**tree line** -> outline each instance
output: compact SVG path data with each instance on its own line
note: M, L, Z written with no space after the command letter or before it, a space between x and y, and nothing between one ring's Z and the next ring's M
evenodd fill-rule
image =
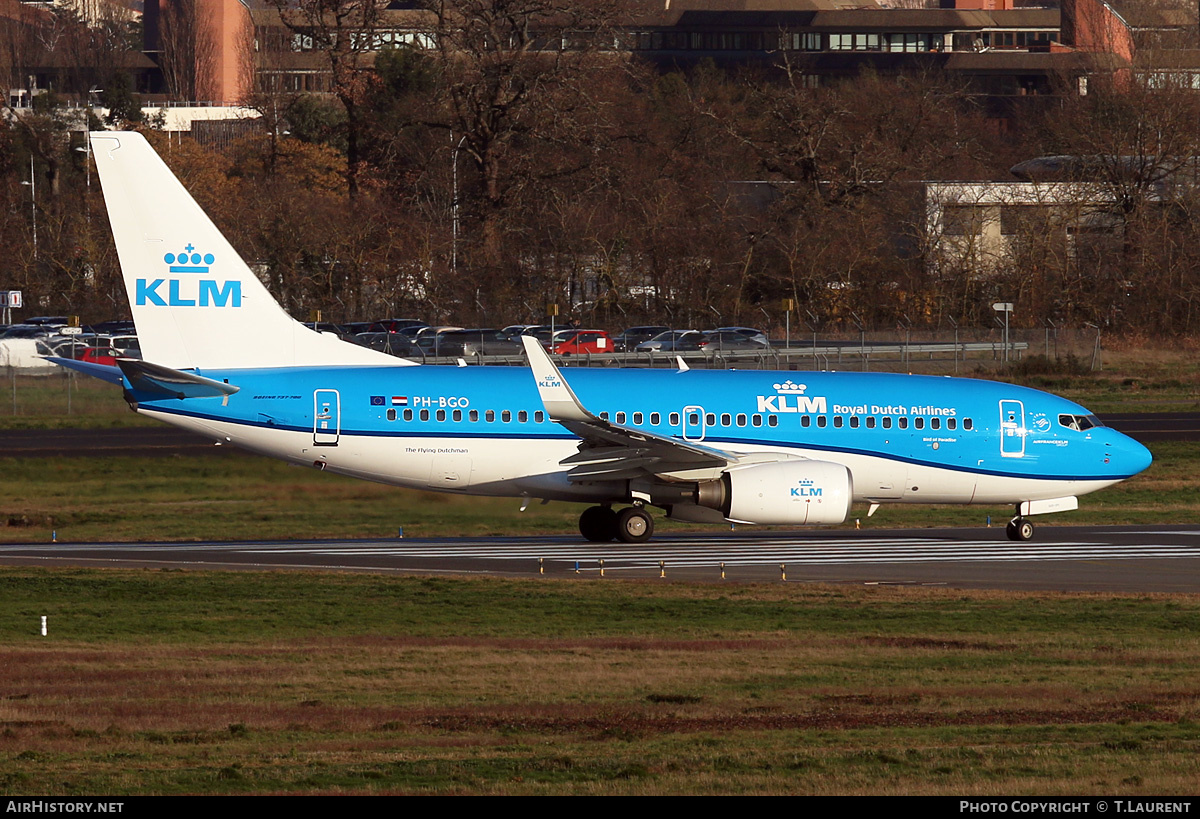
M339 18L335 0L309 0L280 9L284 24L314 36L332 77L329 95L303 94L260 85L248 103L262 113L260 129L220 150L150 128L151 141L291 313L344 322L391 315L473 326L540 320L557 304L560 321L614 327L634 324L783 326L786 299L798 319L832 328L990 325L992 301L1014 301L1018 325L1093 323L1115 332L1178 335L1199 330L1196 218L1200 96L1164 81L1091 79L1088 92L1047 96L1002 125L989 102L943 74L872 74L816 84L799 63L725 71L709 63L668 73L601 44L620 9L608 0L428 0L436 47L369 49L345 33L382 25L366 3ZM21 289L37 312L79 314L90 320L127 313L100 193L77 128L78 115L49 102L0 124L0 195L8 216L0 226L7 259L0 289ZM944 242L945 223L932 219L923 181L1014 180L1008 169L1025 159L1055 155L1082 158L1074 182L1088 189L1077 208L1025 208L1002 225L1006 252L984 264L964 241ZM567 49L546 50L546 37L593 32Z

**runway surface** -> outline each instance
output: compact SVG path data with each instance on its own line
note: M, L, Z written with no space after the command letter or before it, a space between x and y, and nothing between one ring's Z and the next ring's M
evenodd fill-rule
M1167 527L1039 527L1036 541L1017 544L1006 539L1002 528L908 530L704 533L658 538L647 545L588 544L575 537L334 540L284 542L0 545L0 565L170 567L224 570L314 570L453 575L542 576L598 581L621 578L664 578L669 581L899 584L1001 589L1200 593L1200 525Z

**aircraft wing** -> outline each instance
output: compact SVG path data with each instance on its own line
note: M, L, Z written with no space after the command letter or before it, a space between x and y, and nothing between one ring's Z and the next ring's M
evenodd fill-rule
M567 476L572 480L614 480L681 471L724 467L739 461L736 455L718 449L611 423L594 415L583 406L537 339L523 335L522 340L544 406L550 418L581 438L579 452L561 462L571 468Z

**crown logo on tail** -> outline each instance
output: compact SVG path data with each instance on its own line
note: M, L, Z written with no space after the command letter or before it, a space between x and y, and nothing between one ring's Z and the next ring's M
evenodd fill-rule
M164 261L169 267L170 273L208 273L216 258L212 253L202 254L196 251L190 242L180 254L168 253L164 255Z

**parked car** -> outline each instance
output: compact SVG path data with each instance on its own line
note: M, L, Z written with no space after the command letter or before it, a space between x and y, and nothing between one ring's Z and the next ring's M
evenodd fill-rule
M479 355L520 355L523 348L519 341L502 338L502 331L491 328L476 328L472 329L448 331L439 335L439 355L467 357Z
M111 347L105 345L103 346L88 346L79 348L76 353L76 359L84 362L100 364L111 366L116 366L119 353Z
M115 320L109 320L84 327L84 331L100 335L108 335L112 336L121 335L132 335L136 334L136 327L132 320Z
M533 325L525 329L521 334L536 337L547 350L551 347L552 336L573 329L570 324L560 325Z
M509 340L519 342L519 336L524 334L529 330L539 327L541 325L519 324L514 324L502 328L499 332L500 337L505 340Z
M720 327L710 332L731 333L735 333L739 335L759 342L764 346L770 346L770 341L767 335L758 329L746 327Z
M24 321L25 324L44 326L50 328L66 327L70 322L69 317L63 316L43 316L29 318Z
M613 342L607 332L602 330L587 329L585 330L566 330L556 335L551 348L551 352L563 356L608 353L613 352Z
M699 349L709 352L759 350L759 351L767 349L768 345L761 341L743 334L730 330L707 331L698 343Z
M410 328L421 328L429 326L426 322L414 319L391 318L378 321L371 323L368 332L380 332L397 333Z
M634 326L626 329L620 334L613 338L614 351L625 352L634 350L638 344L649 340L664 332L670 331L670 327L662 326Z
M640 344L634 349L638 352L668 352L695 351L699 349L698 343L704 337L698 330L669 330L647 341Z
M56 327L39 324L20 323L11 325L5 330L2 338L10 339L25 338L43 338L56 334Z
M331 322L307 322L305 325L318 332L327 333L331 333L341 338L346 338L349 334L346 326Z
M368 332L351 336L347 340L365 347L397 356L406 357L419 354L411 340L405 336L397 333L383 332Z
M431 326L420 329L414 341L422 354L430 356L440 356L449 354L442 351L441 343L443 337L446 333L463 330L465 328L454 326Z

